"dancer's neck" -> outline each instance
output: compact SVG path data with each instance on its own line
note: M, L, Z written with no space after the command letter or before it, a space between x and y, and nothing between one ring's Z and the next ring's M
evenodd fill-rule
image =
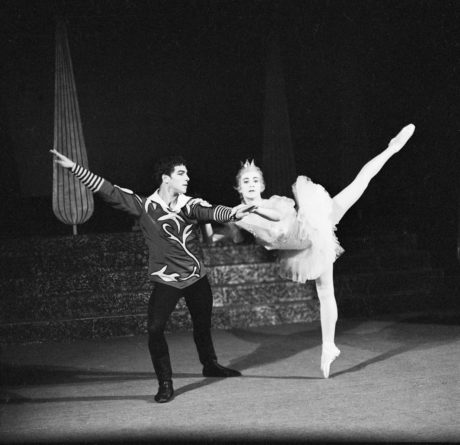
M160 197L169 207L173 208L177 202L178 197L180 193L174 192L173 192L167 187L160 186L158 193Z
M243 198L243 200L242 200L244 204L252 205L256 204L257 205L261 203L262 201L262 199L260 195L259 197L249 198Z

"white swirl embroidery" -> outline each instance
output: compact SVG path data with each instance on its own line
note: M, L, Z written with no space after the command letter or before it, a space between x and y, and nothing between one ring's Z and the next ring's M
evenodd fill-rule
M186 242L191 233L193 228L192 224L186 226L182 233L182 240L172 232L173 228L170 224L166 223L161 226L162 228L167 234L170 239L178 243L184 251L197 265L193 267L193 271L188 276L181 278L178 273L167 274L166 271L167 266L164 266L163 268L156 272L151 273L151 275L155 275L166 281L185 281L193 277L200 278L199 272L201 268L199 260L189 251L186 245ZM184 219L175 213L169 213L157 219L160 221L171 220L177 224L178 231L180 234L180 221L184 222Z
M155 275L160 277L162 280L171 282L172 281L178 282L179 273L166 274L165 271L167 267L166 264L163 268L156 272L151 273L151 275Z
M167 214L157 219L160 221L168 220L172 220L176 223L178 231L179 233L180 231L180 221L185 222L183 221L185 220L176 213L167 213ZM170 226L166 224L163 227L164 230L165 226ZM168 234L170 233L168 232L167 232Z

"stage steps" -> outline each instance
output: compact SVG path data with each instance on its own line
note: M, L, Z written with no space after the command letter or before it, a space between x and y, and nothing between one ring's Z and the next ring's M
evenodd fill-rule
M73 237L4 239L0 259L0 338L5 342L21 342L103 337L146 333L146 309L152 286L147 274L147 254L142 235L138 232L85 235ZM273 254L254 244L203 246L203 252L214 294L213 326L217 328L241 327L318 320L319 306L313 281L302 285L279 279ZM417 238L412 234L390 234L381 236L357 237L343 240L342 244L347 251L336 263L336 294L341 315L364 316L391 310L399 306L418 306L421 302L426 301L442 280L442 271L432 268L429 253L417 248ZM187 309L181 300L168 325L168 330L191 329L191 324Z

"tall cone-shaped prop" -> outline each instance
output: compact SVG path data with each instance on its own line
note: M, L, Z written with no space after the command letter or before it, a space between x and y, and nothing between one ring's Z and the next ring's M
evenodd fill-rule
M275 194L287 196L291 194L291 186L295 179L296 171L291 139L290 126L281 57L279 42L276 34L269 38L268 45L264 118L263 168L266 185L266 193L270 195Z
M54 127L54 148L87 169L88 161L82 128L75 83L65 24L61 20L57 22L56 35L55 102ZM86 222L92 215L94 208L94 200L91 192L84 186L67 170L53 163L53 211L57 218L64 223L73 226L73 233L77 234L77 225Z

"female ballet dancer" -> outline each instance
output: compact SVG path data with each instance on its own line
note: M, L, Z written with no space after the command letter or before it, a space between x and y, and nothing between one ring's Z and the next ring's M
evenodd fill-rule
M305 176L299 176L293 186L295 201L289 198L275 195L267 199L262 199L261 194L265 189L262 171L253 161L245 163L237 174L237 189L244 203L256 205L255 211L234 224L251 233L259 244L270 250L278 250L281 276L303 284L307 280L315 280L317 292L320 303L320 314L322 337L321 369L325 379L329 377L331 364L339 356L340 351L334 343L337 308L334 292L333 275L333 263L343 251L334 233L336 226L347 211L361 196L371 180L381 169L388 160L403 147L412 135L415 129L414 124L408 124L390 142L385 150L365 164L356 177L345 189L332 198L321 185L315 184Z

